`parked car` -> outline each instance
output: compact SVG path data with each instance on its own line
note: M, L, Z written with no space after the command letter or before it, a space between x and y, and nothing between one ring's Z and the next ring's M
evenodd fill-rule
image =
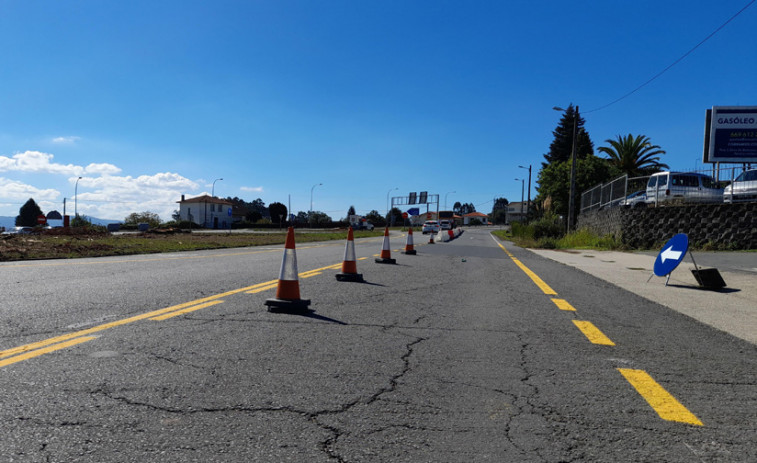
M633 208L646 206L646 199L647 201L646 191L641 190L630 194L620 201L620 205L626 207Z
M724 202L735 202L742 201L757 200L757 169L751 169L743 172L735 178L733 182L725 187L723 195Z
M439 222L431 220L433 221L428 221L424 222L422 229L422 233L424 234L429 233L436 233L440 231L440 227Z
M714 179L708 175L697 173L665 172L659 172L652 175L647 183L646 194L646 203L653 204L678 200L688 202L723 202L723 188L719 188Z
M14 234L28 234L32 233L33 229L32 227L27 227L18 226L11 228L2 233L7 235Z
M442 219L440 222L440 226L441 230L450 230L453 228L452 223L451 221Z
M359 221L353 228L356 230L364 230L373 231L375 227L374 226L371 222L367 221Z

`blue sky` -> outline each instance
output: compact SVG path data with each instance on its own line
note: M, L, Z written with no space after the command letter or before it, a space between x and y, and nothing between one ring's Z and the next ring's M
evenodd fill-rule
M45 210L72 211L77 177L79 214L118 220L133 212L149 210L167 221L181 196L210 193L214 179L216 195L288 204L290 194L293 212L314 208L340 219L353 204L359 213L386 210L386 198L420 190L440 195L442 201L471 203L488 213L496 196L518 202L527 171L516 166L532 164L534 180L561 116L551 107L578 104L596 148L620 134L644 134L667 151L664 161L677 170L701 168L705 110L715 105L757 105L757 6L752 5L725 28L656 80L613 106L592 112L634 89L685 54L751 0L690 1L353 1L67 1L5 0L0 3L0 43L4 62L0 74L0 215L14 216L30 196Z

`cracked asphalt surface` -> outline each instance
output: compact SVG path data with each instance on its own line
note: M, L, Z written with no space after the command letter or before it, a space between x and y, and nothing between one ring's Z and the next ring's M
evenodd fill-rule
M87 334L95 339L0 367L0 454L5 462L215 462L260 461L325 462L568 462L595 461L738 462L757 461L757 350L754 346L602 281L505 243L506 248L559 294L546 296L484 230L469 230L452 242L427 245L422 234L416 234L417 257L393 252L397 266L373 263L382 241L371 239L357 241L358 269L367 283L336 282L333 268L299 281L302 297L312 300L313 315L268 313L263 303L275 290L248 293L236 290L277 278L282 250L272 248L0 265L2 300L0 351L206 298L224 302L160 321L144 318ZM663 420L618 372L617 368L644 369L703 422L703 427ZM321 243L296 248L300 273L341 263L345 243ZM590 320L615 342L615 346L593 345L570 321ZM577 312L559 311L552 297L568 299ZM393 250L404 247L404 238L392 236Z

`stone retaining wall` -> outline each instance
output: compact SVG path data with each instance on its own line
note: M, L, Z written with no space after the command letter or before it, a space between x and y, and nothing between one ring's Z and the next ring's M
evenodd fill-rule
M757 249L757 203L687 205L681 205L627 209L622 207L617 207L581 213L578 218L578 228L589 228L594 233L602 236L612 233L623 243L633 248L656 248L677 233L686 233L693 244L700 246L707 243L713 243L723 248L734 249Z

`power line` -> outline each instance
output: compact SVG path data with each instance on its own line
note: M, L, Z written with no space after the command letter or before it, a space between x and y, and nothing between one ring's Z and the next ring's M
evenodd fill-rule
M684 59L690 54L702 45L748 8L757 0L752 0L740 10L721 25L696 45L676 60L661 71L645 82L631 91L609 103L589 111L583 112L586 114L602 110L628 97L649 84L661 76L666 72Z

